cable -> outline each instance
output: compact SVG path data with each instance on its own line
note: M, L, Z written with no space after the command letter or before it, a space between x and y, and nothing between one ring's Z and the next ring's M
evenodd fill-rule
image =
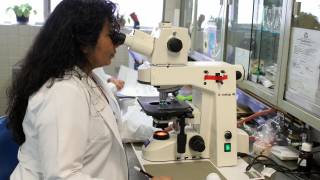
M239 127L244 123L252 120L258 117L266 115L272 113L276 112L276 110L271 108L257 112L252 115L249 116L244 119L237 122L237 126Z
M278 164L272 159L264 155L259 155L255 157L254 158L250 164L246 167L246 171L249 171L251 167L255 164L260 164L258 163L265 165L269 167L271 166L274 169L281 172L286 171L290 171L290 169L284 166ZM267 160L259 160L259 158L264 158L271 162L272 163L266 164L268 163L262 163Z
M315 151L311 152L312 154L319 153L320 151L319 149L319 151Z
M252 159L251 161L246 168L246 171L248 171L251 169L253 165L257 164L261 164L267 167L270 167L274 169L278 172L280 172L286 175L288 175L292 176L297 179L303 179L306 177L301 177L301 175L309 176L313 174L320 174L320 171L313 171L307 172L299 171L299 169L297 168L292 170L284 166L280 165L277 163L272 159L264 155L259 155L255 157L251 155L244 153L238 153L236 154L240 157L248 157ZM264 160L260 159L262 158L266 159Z

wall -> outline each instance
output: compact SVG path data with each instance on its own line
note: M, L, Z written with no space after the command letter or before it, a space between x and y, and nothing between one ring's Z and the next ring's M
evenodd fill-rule
M42 26L20 25L0 25L0 116L3 115L7 106L6 95L6 90L11 80L12 73L11 75L12 66L22 59L30 46L34 38L39 31ZM117 49L117 53L113 60L111 65L104 68L107 73L111 75L116 76L119 69L120 65L128 65L128 52L127 47L121 46ZM174 12L175 9L180 9L180 0L165 0L164 15L164 20L167 21L173 22ZM129 31L127 29L126 33Z
M28 50L28 49L32 43L34 38L40 30L41 26L21 25L0 25L0 116L4 115L7 105L6 90L10 83L12 78L12 66L22 59ZM117 53L113 60L111 66L105 67L105 71L110 74L114 76L116 75L120 65L125 64L123 65L128 65L128 52L126 46L122 46L117 49Z
M24 56L33 40L33 37L39 32L40 28L39 26L17 25L0 25L0 116L4 114L7 105L6 96L6 90L8 86L11 81L11 67L20 60Z

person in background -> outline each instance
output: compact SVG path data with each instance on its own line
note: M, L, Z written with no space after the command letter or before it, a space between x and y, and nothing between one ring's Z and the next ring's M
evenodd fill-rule
M153 127L152 124L153 120L151 116L147 116L144 112L141 111L141 107L136 101L136 99L127 98L119 99L116 98L116 93L123 88L124 81L110 76L110 75L106 74L102 67L99 67L92 70L92 76L100 87L103 93L109 100L109 104L115 115L120 133L121 138L123 142L140 142L144 141L148 139L152 136L154 131L161 130ZM120 104L122 104L122 109L120 109ZM111 82L110 79L114 79ZM125 107L123 106L131 106L129 107Z
M98 67L93 70L94 73L100 76L101 76L101 78L107 81L107 87L115 94L116 92L121 90L124 86L125 82L123 80L119 79L116 78L106 73L105 72L103 68L104 67Z
M18 154L19 163L11 175L10 180L117 180L128 180L128 169L126 157L118 129L116 119L110 106L108 97L104 95L100 87L92 76L92 69L110 64L116 52L116 47L120 44L113 39L113 34L120 30L116 18L116 5L110 1L102 0L63 0L55 9L45 23L23 61L21 70L14 80L9 90L9 102L7 112L9 120L7 125L12 131L16 141L20 146ZM153 179L163 180L172 179L169 177L154 177Z
M135 12L132 12L130 15L131 19L133 20L134 24L133 28L136 29L140 29L140 22Z
M142 61L138 58L140 55L140 54L134 51L130 50L129 49L129 54L132 58L134 61L134 70L137 70L138 69L138 65L139 66L144 62ZM134 23L133 28L134 29L140 29L140 22L138 18L138 17L135 12L132 12L130 15L130 16Z

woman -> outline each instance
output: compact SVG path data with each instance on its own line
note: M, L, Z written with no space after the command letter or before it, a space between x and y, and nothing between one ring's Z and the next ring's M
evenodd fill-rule
M91 76L91 69L105 65L109 65L116 52L117 42L112 41L112 33L120 30L115 15L116 5L110 1L100 0L63 0L55 9L41 30L24 60L21 71L13 82L9 92L9 99L8 116L10 120L8 125L12 130L16 140L20 146L18 154L19 163L9 179L16 180L65 179L70 180L99 179L128 180L127 162L114 115L108 103L108 99L104 95ZM166 179L164 176L156 179Z

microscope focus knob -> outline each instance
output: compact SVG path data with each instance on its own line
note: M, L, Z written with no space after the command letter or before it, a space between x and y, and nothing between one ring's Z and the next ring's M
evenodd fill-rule
M205 149L205 143L202 137L198 135L194 136L189 140L189 147L193 150L199 152L203 152Z
M240 71L236 71L236 80L237 80L241 79L243 75L242 74Z
M224 135L225 139L231 139L232 137L232 133L230 131L226 131Z
M167 43L167 46L168 50L169 50L176 53L180 51L183 47L182 41L180 39L173 37L174 38L170 38Z

